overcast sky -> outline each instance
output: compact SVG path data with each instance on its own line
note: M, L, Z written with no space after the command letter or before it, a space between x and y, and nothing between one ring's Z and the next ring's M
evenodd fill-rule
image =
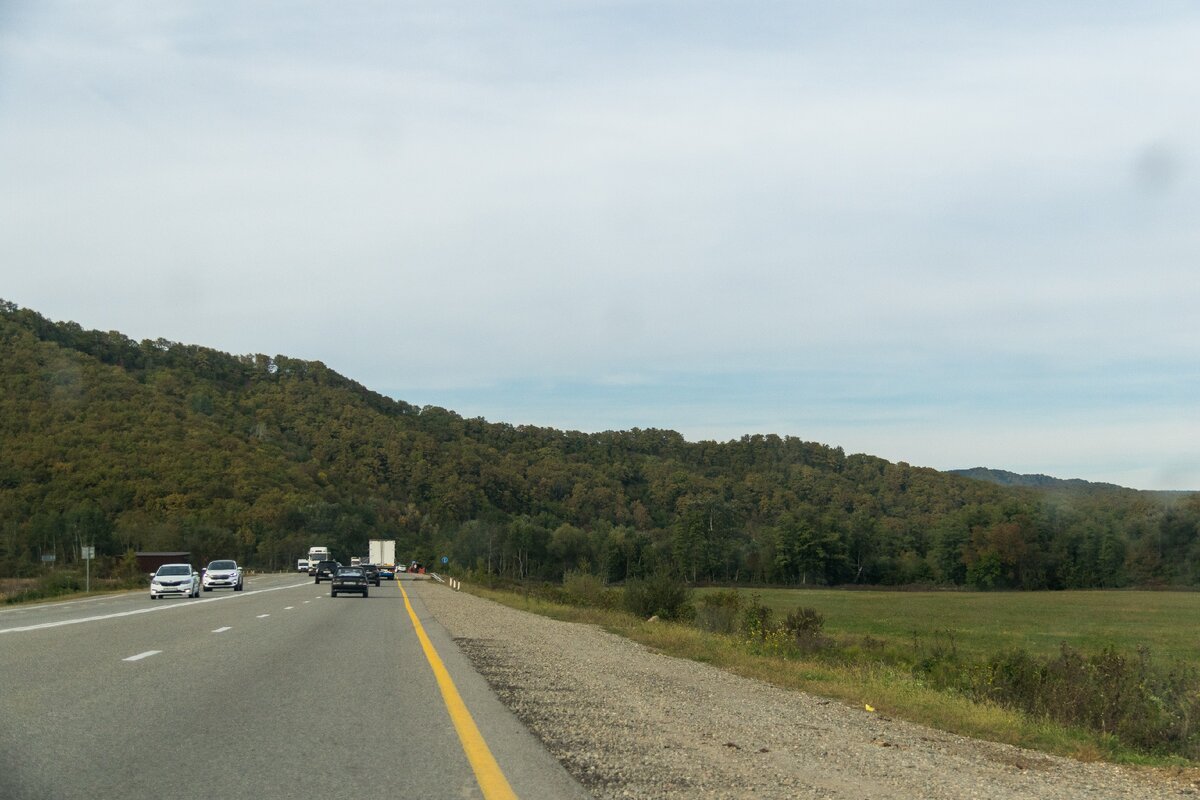
M132 336L317 360L387 396L497 421L584 430L672 427L693 441L774 432L939 469L981 466L1163 489L1200 489L1200 7L1191 2L577 2L215 2L0 2L0 297L49 317Z

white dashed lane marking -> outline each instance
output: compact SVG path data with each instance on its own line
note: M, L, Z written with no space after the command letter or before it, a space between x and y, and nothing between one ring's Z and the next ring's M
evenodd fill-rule
M262 619L270 616L270 614L261 614L255 618Z
M231 626L224 626L213 630L212 633L221 633L226 631L231 630Z
M135 655L123 659L123 661L131 662L141 660L148 657L159 654L163 651L159 650L151 650Z

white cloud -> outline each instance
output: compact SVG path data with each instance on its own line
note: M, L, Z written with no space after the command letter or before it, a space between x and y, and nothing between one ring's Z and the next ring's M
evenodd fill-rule
M1200 209L1197 17L1169 5L1063 11L1019 3L986 10L930 3L895 12L813 4L754 4L732 15L723 4L647 7L622 3L378 5L332 15L319 3L289 14L262 3L227 8L180 2L144 14L140 4L24 8L0 34L0 148L20 155L0 188L0 253L7 299L88 327L319 359L378 389L484 387L529 380L658 386L665 371L712 375L743 369L804 375L851 362L865 381L903 362L920 371L959 360L1104 365L1167 357L1194 363L1198 348L1195 214ZM924 452L902 427L844 425L830 434L867 437ZM669 428L704 430L697 409L677 402L658 409ZM747 418L786 424L777 399L748 400ZM1069 392L1040 377L1039 392Z

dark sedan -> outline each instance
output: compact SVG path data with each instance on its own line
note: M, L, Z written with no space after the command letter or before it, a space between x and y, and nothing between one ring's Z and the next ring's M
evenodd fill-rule
M364 598L368 596L368 579L362 567L339 567L332 576L330 588L332 597L337 597L339 593L351 592L360 593Z
M360 564L359 566L364 572L369 582L376 586L380 586L381 574L381 570L377 565L371 564Z

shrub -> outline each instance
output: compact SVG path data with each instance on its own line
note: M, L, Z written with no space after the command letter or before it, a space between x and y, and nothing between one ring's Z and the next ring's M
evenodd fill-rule
M748 638L761 640L769 633L772 627L772 612L771 608L763 604L759 595L755 594L742 612L741 619L741 629Z
M920 639L914 632L913 645L914 662L912 668L913 676L927 685L940 690L948 689L972 693L972 682L978 667L963 661L959 656L953 631L943 630L934 633L929 640Z
M124 581L137 581L139 584L144 581L144 576L138 567L135 552L131 547L124 554L120 560L115 566L113 574L117 578Z
M802 607L787 615L781 626L782 630L795 642L800 652L805 653L811 653L828 647L832 641L823 635L824 617L812 607Z
M810 637L819 635L823 632L824 616L811 607L800 607L794 612L789 613L783 624L783 628L794 635Z
M585 607L614 608L617 604L617 597L614 591L607 588L603 580L598 576L580 571L573 571L567 573L564 577L562 589L565 600L568 604Z
M1151 752L1177 753L1193 759L1200 755L1200 731L1196 728L1200 717L1200 676L1195 667L1180 664L1166 670L1154 666L1148 650L1140 647L1133 659L1110 648L1088 656L1064 644L1056 657L1039 660L1020 648L995 655L977 673L973 688L977 697L1066 724L1116 736L1122 744Z
M703 595L696 610L695 623L697 627L710 632L728 634L736 632L740 621L739 617L743 603L741 596L736 590L720 590Z
M571 605L566 591L561 584L536 581L529 581L521 586L521 591L526 597L557 604Z
M629 612L643 618L655 616L667 620L686 620L693 616L694 610L691 604L691 592L681 580L667 573L661 573L644 579L632 579L626 582L624 592L624 606Z
M69 572L53 572L42 581L42 585L48 596L52 596L83 591L85 582L83 576Z

